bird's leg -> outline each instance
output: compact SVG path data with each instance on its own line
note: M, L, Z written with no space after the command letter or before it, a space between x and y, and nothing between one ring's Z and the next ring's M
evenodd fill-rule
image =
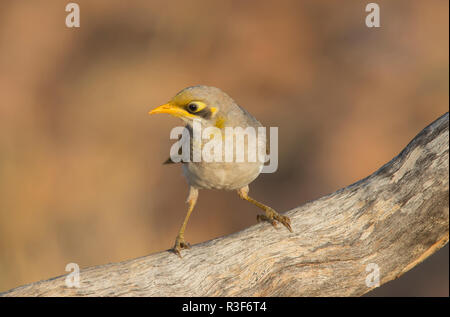
M257 215L257 221L267 221L276 227L277 221L281 223L292 233L292 229L290 225L290 221L289 217L281 215L272 208L261 203L248 196L249 189L248 185L241 188L237 191L239 196L243 199L248 201L265 211L265 215Z
M180 258L181 256L180 250L182 249L186 249L190 248L190 245L184 239L184 232L189 218L194 208L197 201L198 195L198 191L199 190L194 187L190 186L189 193L187 200L188 207L188 211L178 234L176 238L175 244L173 250Z

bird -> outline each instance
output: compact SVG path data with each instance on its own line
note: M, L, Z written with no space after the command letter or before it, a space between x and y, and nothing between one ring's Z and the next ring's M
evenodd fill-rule
M184 175L189 185L189 192L186 202L188 206L188 210L177 236L172 251L181 258L181 250L190 248L190 244L186 242L184 235L189 218L196 204L199 194L199 190L212 189L236 191L239 197L255 205L264 211L264 214L257 215L257 222L266 221L276 227L279 222L292 232L290 218L280 214L270 207L254 199L249 196L249 184L256 179L261 172L264 162L258 161L251 161L248 157L248 150L246 146L244 150L247 154L247 160L241 161L207 161L203 160L197 161L191 159L186 162L181 162ZM228 128L240 127L244 129L250 127L257 128L263 125L246 110L240 106L227 94L220 89L213 86L197 85L185 88L179 92L168 102L149 111L150 115L163 113L171 115L181 119L185 123L185 127L189 132L190 149L192 150L194 142L193 135L193 128L196 122L202 128L216 127L220 131L224 131ZM175 163L170 157L164 164ZM233 149L237 151L237 146L233 143ZM192 159L192 151L189 154ZM203 140L201 145L205 145Z

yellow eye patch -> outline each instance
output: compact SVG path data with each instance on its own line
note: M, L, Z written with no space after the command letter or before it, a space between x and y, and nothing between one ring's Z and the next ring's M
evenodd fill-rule
M186 111L187 111L190 113L195 113L200 111L206 108L206 104L200 101L190 101L185 107Z
M167 113L180 118L185 119L191 119L202 118L208 120L217 112L217 108L213 107L209 108L206 103L196 100L182 100L181 101L179 97L175 97L173 100L168 102L168 103L158 107L149 112L150 114L161 113ZM183 101L183 103L180 102Z

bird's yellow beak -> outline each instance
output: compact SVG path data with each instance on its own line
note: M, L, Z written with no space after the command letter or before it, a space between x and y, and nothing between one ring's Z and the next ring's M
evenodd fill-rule
M195 116L191 114L182 108L179 107L169 102L169 103L159 106L155 108L149 112L150 115L160 113L166 113L172 115L176 117L185 118L195 118Z
M176 108L178 107L175 107L169 103L162 105L157 107L153 109L149 112L150 115L160 113L165 113L172 114L176 112Z

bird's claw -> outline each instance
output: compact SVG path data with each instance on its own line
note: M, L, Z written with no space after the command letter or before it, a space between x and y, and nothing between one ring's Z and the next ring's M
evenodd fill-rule
M183 237L178 236L176 239L175 244L172 250L176 254L181 258L181 252L179 252L183 249L189 249L191 248L190 244L185 241Z
M276 228L278 223L279 222L285 226L290 232L294 232L293 231L290 224L291 224L290 218L279 214L274 210L270 208L266 210L266 214L264 215L257 215L257 220L258 222L262 221L266 221Z

